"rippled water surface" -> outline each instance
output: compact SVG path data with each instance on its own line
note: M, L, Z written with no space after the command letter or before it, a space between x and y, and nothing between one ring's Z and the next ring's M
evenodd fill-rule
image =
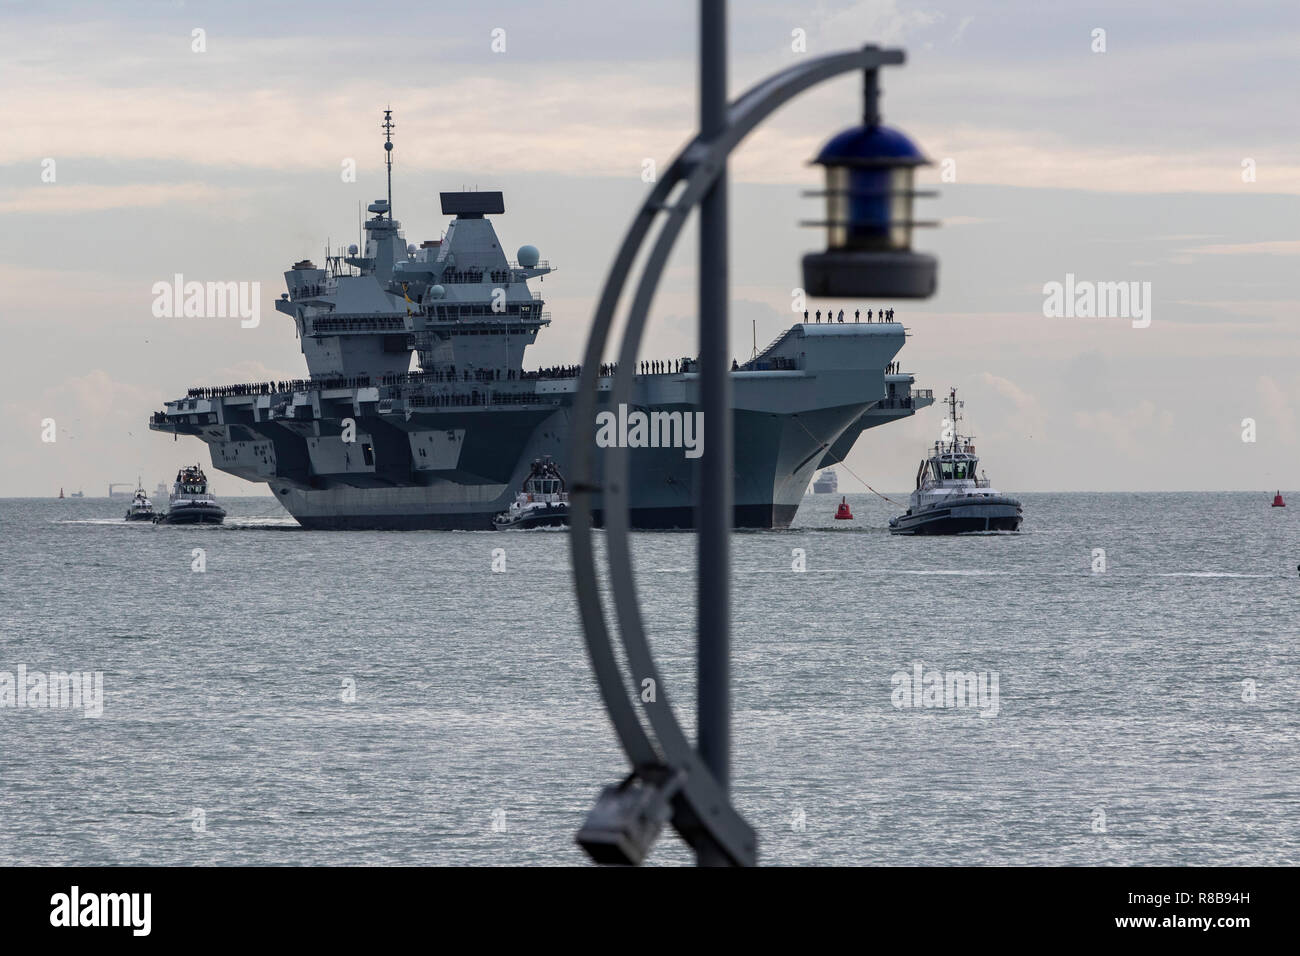
M857 520L834 522L835 497L806 497L795 530L734 535L734 802L758 832L764 863L1300 864L1300 677L1295 654L1300 625L1300 508L1272 509L1256 494L1026 494L1023 534L925 539L892 538L883 528L898 508L870 496L848 496ZM105 709L98 720L67 709L0 707L0 863L580 864L573 837L600 788L622 776L626 764L596 694L574 608L566 533L303 532L269 499L230 499L226 526L193 528L124 524L124 501L0 500L0 679L17 671L102 671ZM646 532L635 537L638 581L654 651L680 719L693 723L694 537ZM895 684L919 662L924 671L997 673L996 715L975 707L895 707ZM685 863L690 855L667 833L651 859ZM492 549L506 549L506 573L492 573ZM807 572L793 572L794 549L804 550ZM1105 549L1106 571L1094 573L1094 549ZM190 570L202 548L207 571Z

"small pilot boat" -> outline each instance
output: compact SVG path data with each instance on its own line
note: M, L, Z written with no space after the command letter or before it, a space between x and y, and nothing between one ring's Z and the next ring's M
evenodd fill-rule
M890 520L889 529L892 534L952 534L1019 530L1023 518L1021 501L993 490L987 477L977 477L978 458L971 437L957 434L958 406L956 390L952 389L948 400L952 437L950 441L937 441L931 453L921 461L907 512Z
M125 521L154 521L155 513L152 502L147 496L142 486L138 484L132 501L125 515Z
M552 459L548 456L533 461L528 475L521 491L506 511L493 518L493 526L498 530L515 530L542 527L559 527L569 524L569 500L564 481Z
M198 464L184 467L178 473L170 495L168 512L154 517L155 522L165 524L221 524L227 513L217 504L213 495L209 492L207 478Z

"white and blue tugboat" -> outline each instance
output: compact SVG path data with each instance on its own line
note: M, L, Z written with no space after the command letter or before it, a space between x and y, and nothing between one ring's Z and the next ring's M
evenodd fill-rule
M959 435L956 390L952 388L948 401L952 436L949 442L937 441L931 454L920 463L908 512L890 520L890 532L894 534L953 534L1018 530L1023 518L1020 500L1001 494L991 487L987 476L977 477L978 458L971 437Z
M225 511L217 504L213 495L209 492L207 478L198 464L182 468L178 473L169 498L169 507L166 513L155 517L156 523L171 524L221 524L226 516Z
M547 457L533 461L529 474L523 485L523 489L509 506L507 511L497 515L492 521L496 530L510 530L543 527L559 527L567 525L569 520L569 498L563 478L551 458Z

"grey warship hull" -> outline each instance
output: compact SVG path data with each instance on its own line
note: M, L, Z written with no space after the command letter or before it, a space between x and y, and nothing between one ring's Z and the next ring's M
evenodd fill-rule
M195 436L210 445L213 467L249 480L264 482L301 525L314 529L492 529L492 518L507 508L534 458L549 455L565 469L572 436L571 404L576 377L502 383L470 390L465 406L453 403L464 387L441 396L435 391L448 383L311 388L279 394L226 395L183 399L154 417L153 429ZM735 447L735 527L784 529L793 520L812 475L831 454L842 456L864 430L908 415L931 402L929 392L910 394L910 375L884 375L882 370L904 341L901 325L794 326L759 364L766 366L786 352L794 369L757 368L733 372ZM678 447L631 448L631 515L634 528L693 528L697 462ZM652 412L688 414L697 406L698 375L684 373L637 376L636 407ZM342 424L349 419L356 425L352 442L343 441Z
M431 484L381 489L338 487L327 489L278 488L278 496L288 511L305 527L320 529L490 529L493 517L508 506L518 485L517 475L504 482L467 485L441 480ZM775 415L735 412L737 444L734 523L741 528L784 528L793 520L815 461L822 444L789 432L798 426ZM684 529L694 527L695 464L676 449L636 449L631 454L631 518L633 527L651 529ZM547 452L522 451L515 461L526 462L539 453L551 454L562 468L567 468L569 429L566 412L541 422L527 447L545 448ZM856 408L805 416L817 427L829 426L838 432L858 417ZM597 524L604 523L598 495L595 516Z

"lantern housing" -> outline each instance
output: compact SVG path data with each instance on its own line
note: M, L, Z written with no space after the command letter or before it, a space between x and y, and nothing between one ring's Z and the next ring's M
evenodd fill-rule
M822 149L813 163L825 167L825 190L805 195L826 197L826 220L802 223L827 229L827 251L807 254L803 259L804 287L808 295L822 297L861 297L924 298L933 294L937 284L937 259L911 250L913 228L935 224L914 219L914 198L936 194L914 189L915 168L931 163L906 135L881 124L876 105L878 98L874 69L866 75L864 123L838 133Z

